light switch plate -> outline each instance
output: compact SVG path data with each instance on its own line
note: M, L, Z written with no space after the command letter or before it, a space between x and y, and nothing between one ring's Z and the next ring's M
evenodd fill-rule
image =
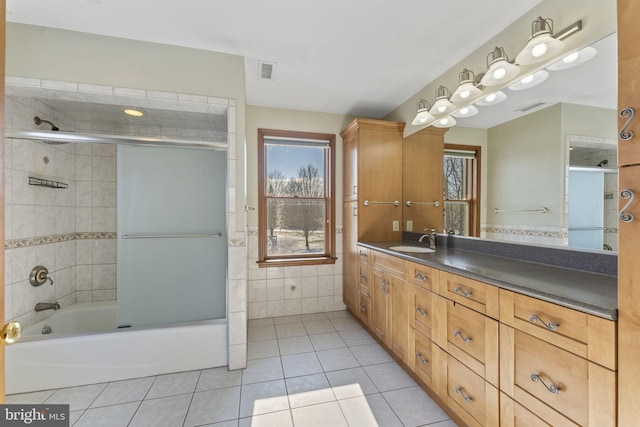
M413 229L413 221L409 220L406 223L406 230L408 231L412 231Z
M399 231L399 220L398 222L397 220L392 222L393 231Z

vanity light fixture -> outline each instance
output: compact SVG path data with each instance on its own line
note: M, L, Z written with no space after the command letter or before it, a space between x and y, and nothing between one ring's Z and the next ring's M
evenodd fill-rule
M507 96L504 92L500 91L497 91L486 96L482 99L478 101L474 104L484 106L494 105L502 102L506 100Z
M450 116L440 118L436 119L436 121L432 123L433 126L439 128L449 128L455 126L457 122L454 118Z
M477 98L481 95L481 91L474 83L475 79L475 75L472 71L465 68L459 75L459 86L452 95L450 99L452 103L456 103L465 102Z
M521 78L519 81L507 87L511 90L517 91L522 90L528 89L536 86L540 84L546 80L549 76L548 72L544 70L540 70Z
M480 112L479 111L474 105L471 105L461 108L452 114L453 117L462 118L467 117L471 117L476 115Z
M532 35L524 49L517 55L515 60L517 64L526 65L533 64L544 61L557 55L561 52L564 47L564 42L553 37L553 20L539 17L532 23Z
M441 116L447 114L456 109L455 105L450 101L451 93L449 89L441 85L436 92L436 100L433 106L429 111L433 116Z
M137 117L141 117L145 114L143 112L135 109L125 109L123 112L128 115L130 116Z
M487 55L487 62L488 70L482 78L480 84L486 87L497 86L509 81L516 77L520 71L518 66L510 62L503 47L497 47Z
M429 113L430 106L426 100L423 99L418 102L417 113L414 119L411 124L417 126L423 125L434 121L435 117Z
M595 57L597 53L597 49L590 46L588 46L578 51L574 52L567 55L560 60L548 66L547 69L553 71L568 69L586 62Z

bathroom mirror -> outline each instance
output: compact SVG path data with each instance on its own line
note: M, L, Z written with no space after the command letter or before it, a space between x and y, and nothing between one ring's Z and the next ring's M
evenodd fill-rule
M617 46L615 33L592 44L598 53L592 60L570 69L549 72L548 79L535 88L519 91L504 89L507 99L498 105L478 106L479 114L466 118L457 118L457 125L449 129L445 136L445 144L473 145L481 147L480 172L480 232L478 237L515 242L559 246L595 250L616 250L617 246L617 181L616 177L617 107ZM598 194L589 196L598 200L595 208L581 200L585 193L575 190L573 177L580 174L571 166L579 166L602 187ZM579 234L600 234L594 243L585 244L574 236L575 232ZM601 209L597 223L588 223L585 217L595 209ZM415 224L413 230L420 231L424 226ZM460 224L461 234L468 234ZM406 231L407 221L402 221ZM450 209L461 209L454 205Z

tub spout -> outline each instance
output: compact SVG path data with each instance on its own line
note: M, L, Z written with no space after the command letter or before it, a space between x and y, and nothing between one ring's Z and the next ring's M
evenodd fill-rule
M56 310L60 309L60 305L57 301L52 303L37 303L35 306L35 311L38 312L51 309Z

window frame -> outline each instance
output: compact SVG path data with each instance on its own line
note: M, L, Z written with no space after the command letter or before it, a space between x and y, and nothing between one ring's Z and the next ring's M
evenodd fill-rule
M454 202L463 202L467 204L469 213L468 220L469 226L468 235L471 237L480 237L480 217L481 209L480 205L481 191L481 146L454 144L445 144L445 152L448 150L459 150L473 152L475 153L475 160L472 171L467 170L466 177L467 183L468 199L461 200L447 199L443 199L443 204L449 201ZM447 185L444 180L442 185ZM444 165L444 156L443 163Z
M334 264L336 260L335 235L335 146L336 134L331 134L284 130L265 129L259 128L258 133L258 262L259 267L275 267L325 264ZM324 198L325 204L325 217L327 221L325 231L325 252L321 254L311 254L307 256L299 254L291 255L267 256L267 234L268 226L267 215L268 211L267 207L266 182L267 178L265 141L270 138L281 138L299 140L327 141L329 146L325 162L324 178L329 182L325 183L326 193Z

